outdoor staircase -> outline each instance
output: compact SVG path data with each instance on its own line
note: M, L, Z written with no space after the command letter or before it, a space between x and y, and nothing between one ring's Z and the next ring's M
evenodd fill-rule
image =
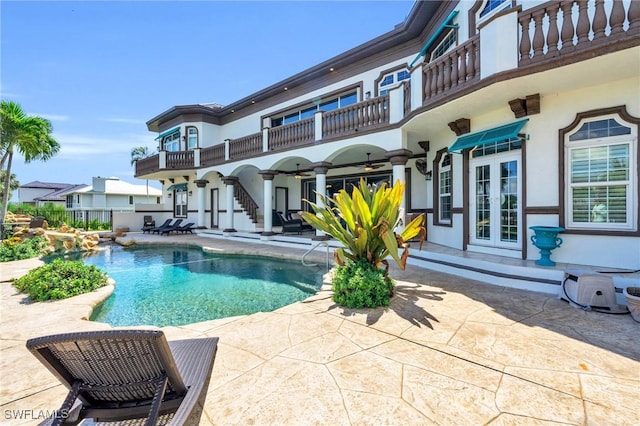
M234 197L241 206L243 210L251 219L253 223L258 223L259 219L258 212L258 205L253 199L244 187L237 181L234 185Z

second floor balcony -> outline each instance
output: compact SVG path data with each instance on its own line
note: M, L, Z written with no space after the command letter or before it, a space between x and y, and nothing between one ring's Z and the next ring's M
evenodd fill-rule
M531 8L516 8L485 27L481 27L478 33L433 61L418 64L411 69L411 78L384 95L328 112L317 111L313 117L233 139L227 139L217 144L188 151L164 152L137 162L135 175L140 178L164 170L183 170L204 168L276 152L280 152L399 127L409 117L460 97L493 83L587 60L602 54L640 46L640 1L624 2L616 0L609 9L605 8L603 0L566 0L542 3ZM504 31L484 31L490 25L517 28L517 33L510 35L518 40L513 51L493 49L495 34L506 37ZM496 68L495 63L501 64L502 68Z

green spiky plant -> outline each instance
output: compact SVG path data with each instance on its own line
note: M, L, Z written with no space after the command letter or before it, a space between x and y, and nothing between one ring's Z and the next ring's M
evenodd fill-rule
M426 230L424 226L424 215L417 216L398 233L394 232L400 224L400 210L405 184L398 181L390 188L385 182L373 187L368 186L362 178L358 186L354 186L350 193L343 189L333 199L317 193L320 205L306 200L314 212L303 212L301 217L315 228L328 234L342 243L344 247L338 248L334 255L337 267L333 282L334 301L351 308L375 307L388 304L393 291L393 282L388 275L389 265L387 257L391 256L401 268L405 269L409 251L408 240L420 236L420 249L426 236ZM381 279L375 278L377 273Z

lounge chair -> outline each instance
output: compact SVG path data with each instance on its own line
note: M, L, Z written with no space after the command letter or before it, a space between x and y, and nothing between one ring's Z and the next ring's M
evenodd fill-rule
M55 417L40 423L58 425L68 422L74 423L83 419L93 419L97 421L116 421L147 418L145 425L157 425L159 415L171 425L197 424L201 413L193 410L206 393L217 349L218 338L201 338L167 342L161 330L141 330L121 329L71 333L41 337L28 340L26 346L70 391Z
M155 227L150 230L150 233L160 233L161 230L168 227L172 226L172 219L167 219L164 223L159 226Z
M194 234L193 233L194 226L195 224L193 223L188 223L184 225L176 227L175 231L183 234L187 232Z
M44 223L46 222L46 218L41 216L36 216L30 220L29 227L31 229L44 227Z
M287 212L287 219L290 220L300 220L301 222L302 232L311 231L314 229L312 225L308 223L296 212L289 212L291 211Z
M150 230L155 227L155 220L153 220L151 216L144 216L144 223L142 229L143 233L152 231Z
M302 219L286 219L283 214L278 212L279 219L282 225L282 234L289 232L295 232L299 234L303 233L302 223Z
M158 233L161 234L165 234L169 235L170 233L171 232L176 230L179 226L182 223L183 219L177 219L174 223L165 227L160 229Z

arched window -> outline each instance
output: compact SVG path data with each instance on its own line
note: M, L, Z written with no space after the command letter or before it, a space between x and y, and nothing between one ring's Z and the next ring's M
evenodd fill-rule
M187 127L186 132L187 130L187 145L186 149L191 150L195 149L199 147L198 134L198 129L195 127Z
M577 118L573 125L561 131L564 157L564 186L565 224L566 229L588 230L637 231L638 211L637 152L638 122L626 114L611 113L597 116L589 114Z

